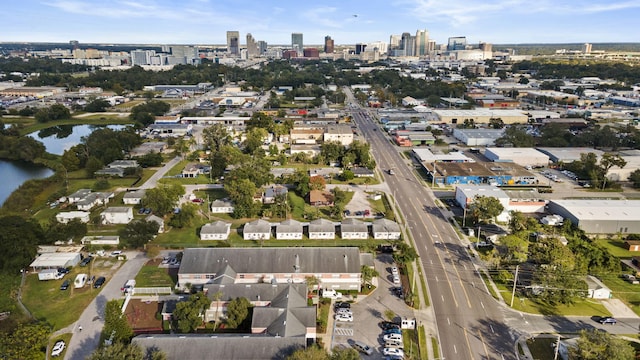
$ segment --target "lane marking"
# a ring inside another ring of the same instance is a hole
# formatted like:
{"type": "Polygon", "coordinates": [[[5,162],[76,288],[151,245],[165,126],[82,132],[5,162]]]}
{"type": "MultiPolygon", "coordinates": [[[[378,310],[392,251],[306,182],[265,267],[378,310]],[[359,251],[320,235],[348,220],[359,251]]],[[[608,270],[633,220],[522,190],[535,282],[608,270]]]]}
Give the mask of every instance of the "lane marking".
{"type": "Polygon", "coordinates": [[[469,336],[466,328],[463,328],[466,341],[469,352],[472,360],[474,359],[472,349],[470,345],[469,336]]]}
{"type": "Polygon", "coordinates": [[[447,321],[449,325],[451,325],[450,318],[447,317],[447,321]]]}
{"type": "Polygon", "coordinates": [[[481,332],[478,329],[478,334],[485,351],[485,354],[487,359],[490,359],[489,352],[488,354],[488,349],[484,340],[481,332]]]}

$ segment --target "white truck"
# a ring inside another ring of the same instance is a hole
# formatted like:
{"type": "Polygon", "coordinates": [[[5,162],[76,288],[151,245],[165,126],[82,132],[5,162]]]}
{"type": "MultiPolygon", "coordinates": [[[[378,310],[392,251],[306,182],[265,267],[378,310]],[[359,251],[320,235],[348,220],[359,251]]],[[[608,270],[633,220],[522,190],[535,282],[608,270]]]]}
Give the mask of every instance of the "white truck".
{"type": "Polygon", "coordinates": [[[133,293],[133,289],[135,288],[136,281],[133,279],[129,279],[125,284],[122,289],[121,289],[124,294],[133,293]]]}
{"type": "Polygon", "coordinates": [[[88,278],[88,275],[82,273],[77,275],[74,281],[74,286],[76,289],[84,287],[88,278]]]}
{"type": "Polygon", "coordinates": [[[44,269],[46,270],[41,270],[38,274],[38,276],[39,280],[43,281],[48,280],[55,280],[60,279],[65,275],[60,273],[59,273],[57,269],[44,269]]]}
{"type": "Polygon", "coordinates": [[[337,291],[333,289],[324,289],[322,292],[322,297],[324,298],[337,299],[341,299],[342,297],[342,293],[337,291]]]}

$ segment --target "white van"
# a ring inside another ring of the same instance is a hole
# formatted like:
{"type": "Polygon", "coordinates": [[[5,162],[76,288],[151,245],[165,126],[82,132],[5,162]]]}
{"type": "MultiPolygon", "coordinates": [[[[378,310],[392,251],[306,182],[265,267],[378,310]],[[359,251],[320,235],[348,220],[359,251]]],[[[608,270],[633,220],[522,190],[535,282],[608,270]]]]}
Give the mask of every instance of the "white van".
{"type": "Polygon", "coordinates": [[[333,289],[324,289],[322,292],[322,297],[324,298],[337,299],[341,299],[342,297],[342,293],[337,291],[333,289]]]}
{"type": "Polygon", "coordinates": [[[74,282],[74,287],[77,288],[83,288],[86,283],[88,276],[87,274],[78,274],[75,279],[74,282]]]}

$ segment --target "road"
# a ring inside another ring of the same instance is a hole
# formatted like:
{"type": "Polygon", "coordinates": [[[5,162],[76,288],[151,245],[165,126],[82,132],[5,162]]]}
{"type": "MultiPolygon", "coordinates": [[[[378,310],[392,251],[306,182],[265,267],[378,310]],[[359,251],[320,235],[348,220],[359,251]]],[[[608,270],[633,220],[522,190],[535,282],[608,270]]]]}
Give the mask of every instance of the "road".
{"type": "Polygon", "coordinates": [[[83,312],[78,320],[72,328],[73,334],[66,351],[65,360],[82,360],[86,358],[98,347],[101,333],[104,325],[104,311],[106,303],[111,300],[121,298],[122,296],[121,288],[128,279],[134,278],[148,259],[142,252],[126,252],[127,260],[115,273],[107,282],[98,295],[83,312]],[[82,328],[81,332],[79,329],[80,325],[82,328]]]}
{"type": "MultiPolygon", "coordinates": [[[[505,325],[505,309],[493,299],[479,275],[464,243],[458,238],[457,234],[436,205],[433,193],[418,181],[408,163],[384,134],[366,111],[360,108],[352,108],[353,117],[363,135],[371,145],[372,152],[379,166],[385,173],[385,179],[395,199],[396,205],[405,217],[405,225],[414,238],[429,290],[431,303],[433,307],[440,344],[440,357],[448,359],[515,359],[514,342],[518,335],[505,325]],[[389,175],[387,169],[394,169],[394,175],[389,175]]],[[[347,90],[347,95],[351,102],[357,104],[351,92],[347,90]]]]}

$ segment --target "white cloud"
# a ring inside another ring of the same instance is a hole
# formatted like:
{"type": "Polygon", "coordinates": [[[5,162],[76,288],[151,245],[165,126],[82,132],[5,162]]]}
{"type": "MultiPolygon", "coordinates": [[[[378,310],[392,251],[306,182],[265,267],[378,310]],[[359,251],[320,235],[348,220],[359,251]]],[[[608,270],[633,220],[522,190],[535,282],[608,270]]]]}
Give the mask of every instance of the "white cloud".
{"type": "Polygon", "coordinates": [[[335,14],[338,8],[332,7],[318,7],[309,9],[303,12],[302,17],[304,20],[310,22],[327,27],[335,28],[339,28],[343,25],[338,20],[337,22],[335,14]]]}

